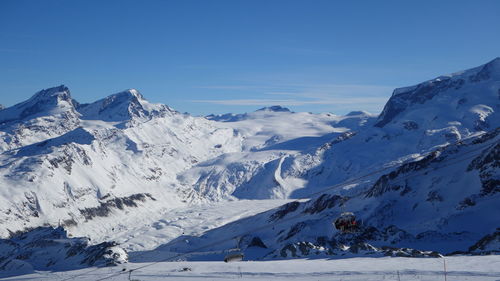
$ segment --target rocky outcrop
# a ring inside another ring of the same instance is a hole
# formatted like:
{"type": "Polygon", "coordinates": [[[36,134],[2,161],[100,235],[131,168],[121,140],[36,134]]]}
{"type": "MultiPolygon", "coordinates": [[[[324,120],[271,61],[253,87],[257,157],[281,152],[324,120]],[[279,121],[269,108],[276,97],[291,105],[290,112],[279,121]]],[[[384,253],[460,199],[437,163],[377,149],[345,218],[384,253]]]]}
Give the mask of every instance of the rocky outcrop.
{"type": "Polygon", "coordinates": [[[89,238],[79,237],[69,237],[68,233],[61,227],[54,228],[50,227],[39,227],[29,231],[15,235],[9,239],[0,239],[0,277],[19,274],[19,272],[27,273],[36,270],[67,270],[81,268],[89,266],[111,266],[127,262],[128,258],[127,253],[114,242],[105,242],[91,246],[89,238]]]}

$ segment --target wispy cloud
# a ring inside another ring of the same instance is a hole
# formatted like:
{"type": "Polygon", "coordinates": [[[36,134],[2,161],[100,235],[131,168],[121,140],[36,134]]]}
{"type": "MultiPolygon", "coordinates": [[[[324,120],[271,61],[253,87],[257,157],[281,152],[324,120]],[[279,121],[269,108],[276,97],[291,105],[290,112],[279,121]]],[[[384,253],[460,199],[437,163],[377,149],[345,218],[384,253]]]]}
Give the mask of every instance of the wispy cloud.
{"type": "Polygon", "coordinates": [[[378,85],[343,84],[322,84],[292,83],[275,83],[271,84],[265,84],[261,85],[257,84],[247,84],[225,85],[213,85],[193,86],[193,88],[202,89],[225,90],[252,91],[257,91],[260,93],[264,93],[277,95],[292,94],[298,94],[306,92],[309,93],[319,93],[330,94],[334,93],[343,94],[377,94],[390,93],[395,88],[394,86],[378,85]]]}
{"type": "Polygon", "coordinates": [[[354,97],[352,98],[342,98],[320,99],[309,100],[287,99],[234,99],[200,100],[190,100],[190,102],[215,104],[222,105],[238,105],[245,106],[254,105],[258,106],[275,105],[292,106],[315,105],[350,105],[361,104],[382,103],[386,101],[386,98],[377,98],[373,97],[369,98],[358,98],[354,97]]]}
{"type": "Polygon", "coordinates": [[[336,84],[312,84],[290,83],[282,84],[278,83],[263,85],[252,84],[230,85],[218,85],[200,86],[195,88],[204,89],[219,90],[227,96],[233,98],[210,99],[199,99],[189,100],[189,102],[210,104],[228,106],[268,106],[272,105],[293,106],[324,105],[344,111],[362,109],[375,112],[380,111],[387,100],[394,87],[390,86],[376,85],[336,84]],[[236,96],[243,96],[253,98],[234,98],[236,96]]]}

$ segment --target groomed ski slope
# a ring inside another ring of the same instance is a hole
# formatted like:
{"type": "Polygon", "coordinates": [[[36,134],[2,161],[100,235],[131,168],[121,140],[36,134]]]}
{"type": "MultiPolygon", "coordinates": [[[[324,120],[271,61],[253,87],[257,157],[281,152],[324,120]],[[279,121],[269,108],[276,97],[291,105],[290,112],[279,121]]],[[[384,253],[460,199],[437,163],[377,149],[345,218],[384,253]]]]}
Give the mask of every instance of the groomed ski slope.
{"type": "MultiPolygon", "coordinates": [[[[115,267],[99,268],[101,269],[91,268],[75,271],[57,272],[44,272],[8,278],[4,280],[65,280],[74,276],[74,280],[98,280],[110,276],[107,280],[187,280],[229,280],[233,279],[242,280],[319,280],[368,281],[393,280],[411,280],[428,281],[445,280],[443,258],[401,258],[387,257],[385,258],[356,258],[337,260],[306,260],[302,259],[260,262],[252,261],[246,261],[229,263],[219,262],[164,262],[155,264],[145,268],[136,270],[129,276],[128,272],[119,274],[123,268],[131,269],[147,265],[143,263],[131,263],[115,267]]],[[[500,280],[500,256],[458,256],[445,258],[447,271],[446,281],[493,281],[500,280]]]]}

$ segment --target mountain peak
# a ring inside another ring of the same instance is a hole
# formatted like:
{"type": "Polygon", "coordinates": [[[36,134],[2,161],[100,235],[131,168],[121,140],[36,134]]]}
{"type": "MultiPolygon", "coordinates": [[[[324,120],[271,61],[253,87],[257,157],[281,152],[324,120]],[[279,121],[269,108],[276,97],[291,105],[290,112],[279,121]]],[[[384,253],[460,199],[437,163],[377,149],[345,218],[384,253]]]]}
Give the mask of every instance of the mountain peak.
{"type": "Polygon", "coordinates": [[[51,87],[53,88],[44,89],[34,94],[30,100],[44,100],[49,99],[55,97],[67,100],[71,99],[70,91],[69,90],[65,85],[59,85],[61,86],[51,87]]]}
{"type": "Polygon", "coordinates": [[[28,117],[34,117],[46,115],[54,115],[65,111],[74,109],[74,106],[69,89],[63,85],[60,86],[49,88],[37,92],[29,99],[1,111],[0,116],[0,124],[14,120],[21,119],[28,117]]]}
{"type": "Polygon", "coordinates": [[[118,121],[116,122],[127,121],[136,118],[142,118],[140,117],[150,118],[154,116],[161,115],[165,112],[173,110],[164,105],[158,104],[152,104],[147,101],[137,89],[129,89],[124,91],[114,94],[90,104],[84,104],[79,106],[78,110],[82,115],[82,119],[87,119],[109,121],[118,121]]]}
{"type": "MultiPolygon", "coordinates": [[[[496,58],[491,61],[480,66],[466,70],[447,75],[443,75],[438,77],[413,86],[399,88],[395,89],[391,97],[385,106],[379,117],[378,122],[374,125],[377,127],[383,127],[387,124],[393,121],[394,118],[405,111],[409,108],[417,105],[427,103],[432,100],[439,103],[434,97],[437,96],[446,97],[450,99],[455,99],[458,95],[448,96],[453,93],[467,94],[467,89],[472,89],[476,90],[489,83],[495,83],[500,80],[500,58],[496,58]]],[[[476,92],[485,97],[494,89],[490,87],[486,87],[483,91],[476,92]]],[[[466,101],[468,97],[461,97],[466,101]]]]}
{"type": "Polygon", "coordinates": [[[372,114],[368,112],[363,110],[358,110],[360,111],[352,111],[345,115],[348,116],[371,116],[372,114]]]}
{"type": "Polygon", "coordinates": [[[262,111],[277,112],[291,112],[288,108],[280,106],[281,105],[273,105],[275,106],[264,107],[260,109],[256,110],[258,111],[262,111]]]}
{"type": "Polygon", "coordinates": [[[146,101],[142,95],[137,89],[132,88],[109,96],[106,98],[113,98],[111,97],[122,98],[128,98],[126,97],[133,99],[146,101]]]}
{"type": "Polygon", "coordinates": [[[491,61],[488,63],[486,64],[491,64],[496,66],[500,66],[500,57],[497,57],[495,58],[491,61]]]}

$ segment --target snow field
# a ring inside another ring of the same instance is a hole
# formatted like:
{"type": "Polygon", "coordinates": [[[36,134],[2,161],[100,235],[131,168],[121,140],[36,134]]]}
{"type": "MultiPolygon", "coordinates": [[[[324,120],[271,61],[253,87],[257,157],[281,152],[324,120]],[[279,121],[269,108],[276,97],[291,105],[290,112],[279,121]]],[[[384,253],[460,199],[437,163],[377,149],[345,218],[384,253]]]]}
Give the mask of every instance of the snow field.
{"type": "MultiPolygon", "coordinates": [[[[307,260],[303,259],[260,262],[248,261],[228,263],[220,262],[164,262],[134,271],[129,276],[128,271],[104,280],[171,280],[175,281],[200,280],[228,280],[232,279],[243,280],[333,280],[353,281],[408,280],[428,281],[445,280],[444,272],[443,259],[439,258],[387,258],[355,258],[336,260],[307,260]]],[[[446,281],[493,281],[500,280],[500,256],[456,256],[458,257],[445,257],[447,270],[446,281]]],[[[129,263],[120,266],[95,270],[95,268],[64,272],[40,272],[23,276],[10,277],[4,280],[62,280],[78,275],[74,280],[96,280],[120,273],[124,267],[128,270],[147,265],[143,263],[129,263]]]]}

